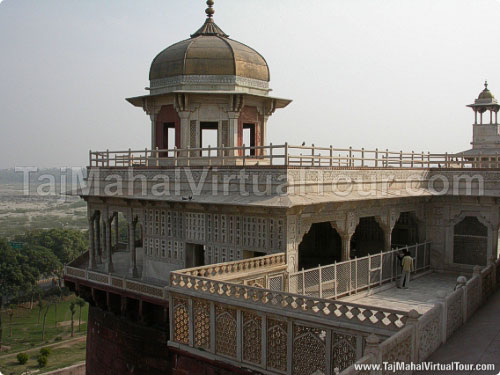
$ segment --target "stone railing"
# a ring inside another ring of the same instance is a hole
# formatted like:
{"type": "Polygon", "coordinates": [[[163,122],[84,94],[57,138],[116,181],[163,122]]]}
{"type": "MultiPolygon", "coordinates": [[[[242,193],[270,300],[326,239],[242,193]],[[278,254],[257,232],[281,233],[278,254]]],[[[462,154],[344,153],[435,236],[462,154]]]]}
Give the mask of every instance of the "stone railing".
{"type": "MultiPolygon", "coordinates": [[[[372,365],[377,363],[377,358],[371,353],[364,356],[353,364],[344,370],[343,370],[341,374],[344,375],[369,375],[373,372],[371,372],[367,369],[356,369],[355,366],[364,365],[372,365]]],[[[339,373],[341,369],[338,369],[337,373],[339,373]]]]}
{"type": "MultiPolygon", "coordinates": [[[[377,364],[402,362],[406,364],[419,363],[426,360],[441,344],[446,342],[453,333],[464,324],[498,287],[497,278],[494,276],[500,267],[500,258],[483,269],[476,265],[472,278],[467,281],[462,277],[458,277],[456,290],[449,295],[438,295],[434,302],[435,306],[419,318],[415,311],[409,312],[405,328],[396,333],[378,345],[374,345],[381,340],[373,334],[366,339],[367,343],[371,342],[365,350],[363,361],[359,360],[354,364],[377,364]]],[[[363,371],[355,369],[354,365],[342,371],[340,375],[371,374],[386,374],[395,373],[390,369],[381,367],[379,371],[363,371]]],[[[412,370],[396,372],[402,374],[411,374],[412,370]]]]}
{"type": "Polygon", "coordinates": [[[141,282],[134,279],[130,279],[111,274],[97,272],[65,265],[64,274],[72,278],[99,284],[145,296],[152,297],[158,299],[167,300],[168,296],[166,288],[162,286],[158,286],[148,283],[141,282]]]}
{"type": "Polygon", "coordinates": [[[253,309],[271,309],[274,313],[282,315],[293,315],[303,319],[310,319],[332,325],[346,326],[353,328],[367,327],[387,333],[401,329],[405,324],[407,317],[407,313],[402,311],[318,298],[250,286],[188,275],[173,271],[170,275],[170,285],[167,289],[173,293],[188,295],[211,300],[223,301],[228,304],[232,304],[253,309]]]}
{"type": "Polygon", "coordinates": [[[271,255],[243,260],[215,264],[206,266],[184,269],[176,272],[188,275],[215,279],[220,278],[239,278],[242,273],[251,273],[263,271],[280,266],[286,266],[286,256],[284,252],[271,255]]]}
{"type": "Polygon", "coordinates": [[[393,251],[384,252],[333,264],[289,274],[289,291],[294,293],[323,298],[336,298],[369,289],[397,279],[400,275],[401,269],[397,254],[407,248],[414,259],[415,273],[430,269],[430,253],[431,243],[427,242],[404,247],[393,251]]]}
{"type": "Polygon", "coordinates": [[[221,360],[238,367],[243,367],[270,374],[334,374],[336,369],[343,370],[362,357],[365,338],[375,330],[385,338],[404,326],[407,317],[404,312],[351,304],[338,303],[325,300],[315,300],[305,297],[201,278],[178,274],[173,277],[169,288],[170,338],[169,346],[213,360],[221,360]]]}
{"type": "Polygon", "coordinates": [[[324,147],[308,146],[294,146],[287,143],[283,145],[274,145],[249,147],[244,145],[240,147],[236,147],[168,149],[112,151],[89,151],[89,167],[116,167],[120,168],[141,167],[153,168],[162,167],[193,166],[243,166],[247,165],[304,167],[371,168],[494,168],[498,168],[500,164],[500,154],[490,155],[479,155],[474,158],[461,154],[437,154],[382,150],[377,149],[373,150],[364,149],[324,147]]]}
{"type": "Polygon", "coordinates": [[[212,360],[222,361],[235,366],[254,370],[259,373],[272,374],[334,374],[334,368],[345,369],[361,357],[365,338],[368,334],[361,331],[343,329],[302,320],[264,310],[256,310],[244,309],[236,305],[183,295],[170,292],[170,322],[176,322],[171,326],[169,346],[212,360]]]}

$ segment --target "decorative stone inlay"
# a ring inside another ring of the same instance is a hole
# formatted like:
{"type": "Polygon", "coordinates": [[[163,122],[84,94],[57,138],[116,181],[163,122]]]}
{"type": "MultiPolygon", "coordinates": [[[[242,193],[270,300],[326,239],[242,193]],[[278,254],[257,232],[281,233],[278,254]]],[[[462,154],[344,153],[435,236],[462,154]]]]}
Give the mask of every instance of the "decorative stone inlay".
{"type": "Polygon", "coordinates": [[[176,297],[172,297],[173,305],[173,323],[174,330],[173,337],[176,342],[187,345],[189,344],[189,324],[188,301],[186,298],[176,297]]]}
{"type": "Polygon", "coordinates": [[[243,323],[243,360],[252,363],[256,364],[260,364],[262,359],[262,318],[257,314],[250,312],[245,311],[242,313],[243,323]]]}
{"type": "Polygon", "coordinates": [[[316,328],[309,327],[296,324],[294,327],[293,362],[293,375],[314,374],[326,374],[326,331],[316,328]]]}
{"type": "Polygon", "coordinates": [[[223,305],[216,304],[216,353],[234,358],[236,357],[236,353],[237,343],[236,310],[223,305]]]}
{"type": "Polygon", "coordinates": [[[337,368],[342,371],[353,364],[356,360],[356,344],[357,338],[356,336],[332,332],[332,372],[333,374],[333,369],[337,368]]]}
{"type": "Polygon", "coordinates": [[[179,85],[234,85],[265,90],[269,89],[269,82],[254,79],[228,75],[184,75],[154,80],[149,81],[151,88],[157,90],[179,85]]]}
{"type": "Polygon", "coordinates": [[[433,310],[429,312],[420,320],[417,328],[419,337],[419,360],[425,360],[431,354],[440,346],[441,342],[441,336],[439,333],[441,329],[441,306],[437,305],[433,310]]]}
{"type": "Polygon", "coordinates": [[[281,371],[287,371],[287,344],[288,330],[286,321],[271,319],[267,319],[267,367],[273,369],[281,371]]]}
{"type": "Polygon", "coordinates": [[[66,274],[70,276],[74,276],[80,278],[85,278],[85,270],[78,269],[74,268],[67,267],[66,272],[66,274]]]}
{"type": "Polygon", "coordinates": [[[194,346],[201,348],[208,350],[210,347],[210,303],[203,300],[199,300],[195,299],[193,302],[194,320],[194,346]]]}
{"type": "Polygon", "coordinates": [[[163,297],[163,289],[161,288],[141,283],[138,283],[127,280],[126,283],[126,289],[137,292],[143,294],[145,294],[157,297],[163,297]]]}

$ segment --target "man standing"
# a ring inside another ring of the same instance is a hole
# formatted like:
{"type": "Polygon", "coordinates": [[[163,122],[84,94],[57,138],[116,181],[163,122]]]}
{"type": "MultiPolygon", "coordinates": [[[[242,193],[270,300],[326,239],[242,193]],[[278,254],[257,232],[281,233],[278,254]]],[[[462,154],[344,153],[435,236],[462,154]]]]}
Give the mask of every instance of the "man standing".
{"type": "Polygon", "coordinates": [[[406,248],[403,252],[404,255],[401,261],[402,271],[399,288],[401,288],[408,289],[410,280],[410,275],[413,270],[414,272],[414,262],[412,257],[407,249],[406,248]]]}

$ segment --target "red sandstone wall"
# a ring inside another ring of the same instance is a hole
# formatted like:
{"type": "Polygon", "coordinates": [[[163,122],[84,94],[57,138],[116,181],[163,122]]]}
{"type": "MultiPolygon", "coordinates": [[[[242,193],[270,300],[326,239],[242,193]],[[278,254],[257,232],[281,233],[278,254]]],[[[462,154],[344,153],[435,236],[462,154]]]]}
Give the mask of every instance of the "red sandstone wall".
{"type": "Polygon", "coordinates": [[[94,307],[90,307],[88,320],[87,353],[87,375],[170,375],[169,367],[167,342],[168,338],[167,334],[158,330],[142,326],[94,307]]]}
{"type": "Polygon", "coordinates": [[[87,346],[86,375],[251,375],[256,373],[233,367],[220,362],[211,361],[180,351],[175,350],[169,351],[167,346],[168,336],[165,332],[134,323],[124,318],[91,306],[89,312],[87,346]]]}
{"type": "Polygon", "coordinates": [[[156,121],[156,146],[160,149],[167,149],[168,145],[164,143],[164,129],[163,124],[168,123],[175,123],[175,144],[178,149],[180,146],[180,120],[179,116],[177,112],[172,105],[166,105],[168,106],[163,106],[158,114],[156,121]]]}

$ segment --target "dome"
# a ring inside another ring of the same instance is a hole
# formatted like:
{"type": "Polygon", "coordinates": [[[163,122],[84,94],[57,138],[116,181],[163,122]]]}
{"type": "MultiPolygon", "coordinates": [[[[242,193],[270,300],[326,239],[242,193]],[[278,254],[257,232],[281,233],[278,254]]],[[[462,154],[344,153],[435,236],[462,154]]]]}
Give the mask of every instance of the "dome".
{"type": "Polygon", "coordinates": [[[480,94],[478,98],[478,99],[482,100],[489,99],[494,99],[494,95],[492,94],[490,90],[486,89],[484,89],[480,94]]]}
{"type": "Polygon", "coordinates": [[[149,77],[151,81],[163,80],[181,76],[230,76],[259,81],[270,82],[269,68],[264,58],[258,52],[242,43],[232,40],[217,26],[209,15],[204,25],[188,39],[177,43],[160,52],[152,62],[149,77]]]}
{"type": "Polygon", "coordinates": [[[488,100],[495,99],[494,95],[491,92],[488,88],[488,84],[489,83],[485,82],[485,87],[483,91],[480,94],[478,98],[478,100],[488,100]]]}

